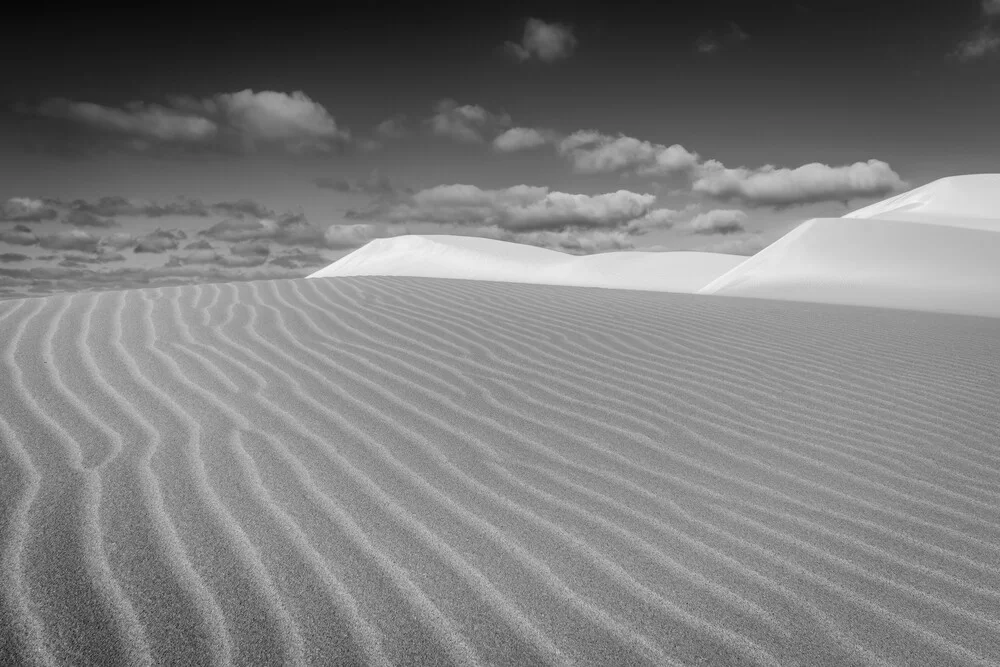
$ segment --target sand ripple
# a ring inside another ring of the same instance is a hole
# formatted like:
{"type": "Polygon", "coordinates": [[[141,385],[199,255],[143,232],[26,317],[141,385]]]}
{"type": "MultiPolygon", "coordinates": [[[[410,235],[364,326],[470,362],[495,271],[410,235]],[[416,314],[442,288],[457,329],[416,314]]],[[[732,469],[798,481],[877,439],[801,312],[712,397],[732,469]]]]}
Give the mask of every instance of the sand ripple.
{"type": "Polygon", "coordinates": [[[430,665],[999,665],[1000,661],[1000,320],[678,294],[436,279],[361,277],[207,285],[55,296],[0,303],[0,665],[430,665]]]}

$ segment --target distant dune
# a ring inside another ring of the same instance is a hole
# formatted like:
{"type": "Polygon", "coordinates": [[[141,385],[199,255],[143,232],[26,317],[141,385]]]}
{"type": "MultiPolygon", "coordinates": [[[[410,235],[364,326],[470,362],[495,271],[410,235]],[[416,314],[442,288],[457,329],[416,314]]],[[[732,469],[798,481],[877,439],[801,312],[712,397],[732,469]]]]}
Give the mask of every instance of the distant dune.
{"type": "Polygon", "coordinates": [[[330,265],[311,274],[309,278],[376,275],[445,278],[661,291],[694,292],[744,261],[745,257],[717,253],[697,252],[646,252],[632,251],[608,252],[579,256],[519,243],[483,238],[448,235],[408,235],[374,240],[330,265]]]}
{"type": "Polygon", "coordinates": [[[1000,655],[1000,319],[716,296],[431,278],[349,277],[207,285],[68,295],[0,302],[0,665],[251,664],[320,665],[997,665],[1000,655]]]}
{"type": "Polygon", "coordinates": [[[944,178],[837,218],[810,219],[750,258],[707,252],[613,252],[577,257],[520,244],[456,236],[406,236],[374,241],[308,277],[379,275],[434,277],[664,291],[893,308],[1000,317],[1000,174],[975,174],[944,178]]]}

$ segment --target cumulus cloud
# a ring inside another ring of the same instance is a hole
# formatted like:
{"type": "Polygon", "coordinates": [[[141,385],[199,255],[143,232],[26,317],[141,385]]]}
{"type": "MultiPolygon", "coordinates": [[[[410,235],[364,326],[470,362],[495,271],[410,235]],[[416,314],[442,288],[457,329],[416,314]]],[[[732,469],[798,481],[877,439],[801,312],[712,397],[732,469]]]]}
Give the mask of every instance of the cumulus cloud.
{"type": "Polygon", "coordinates": [[[668,146],[641,140],[621,134],[617,136],[606,135],[594,130],[580,130],[559,141],[557,149],[560,154],[570,160],[575,171],[582,173],[605,173],[627,170],[633,170],[640,175],[663,175],[688,172],[695,168],[700,157],[677,144],[668,146]]]}
{"type": "Polygon", "coordinates": [[[505,42],[505,51],[518,62],[524,62],[534,57],[543,62],[550,63],[571,56],[577,44],[577,40],[571,27],[557,23],[547,23],[537,18],[529,18],[526,22],[523,35],[520,43],[510,42],[505,42]]]}
{"type": "Polygon", "coordinates": [[[171,97],[167,105],[131,101],[120,108],[58,98],[46,100],[35,110],[39,115],[66,120],[83,127],[123,139],[121,146],[140,151],[171,145],[180,145],[235,149],[251,153],[270,146],[294,154],[330,151],[350,139],[350,132],[339,127],[330,112],[301,91],[289,93],[246,89],[202,99],[180,96],[171,97]]]}
{"type": "Polygon", "coordinates": [[[271,218],[275,217],[276,213],[258,202],[248,199],[240,199],[240,200],[229,202],[220,202],[212,205],[211,209],[219,214],[238,217],[242,218],[246,216],[251,216],[259,218],[271,218]]]}
{"type": "Polygon", "coordinates": [[[27,255],[20,253],[14,253],[6,252],[4,253],[0,253],[0,263],[4,263],[19,262],[26,261],[32,259],[27,255]]]}
{"type": "Polygon", "coordinates": [[[258,240],[246,241],[239,242],[231,246],[230,250],[231,254],[249,257],[267,257],[270,253],[270,247],[268,243],[258,240]]]}
{"type": "Polygon", "coordinates": [[[699,214],[684,225],[684,229],[693,233],[709,235],[714,234],[730,234],[744,231],[743,224],[748,216],[744,211],[733,209],[716,209],[699,214]]]}
{"type": "Polygon", "coordinates": [[[22,222],[39,222],[56,218],[60,214],[53,201],[21,197],[13,197],[0,204],[0,220],[22,222]]]}
{"type": "Polygon", "coordinates": [[[876,160],[835,167],[817,163],[810,163],[794,169],[780,168],[770,165],[755,169],[740,168],[730,169],[711,159],[700,168],[699,175],[693,184],[694,191],[722,201],[739,201],[751,206],[768,206],[781,207],[831,201],[847,202],[852,199],[883,196],[894,191],[906,189],[907,185],[887,163],[876,160]]]}
{"type": "Polygon", "coordinates": [[[63,261],[78,264],[101,264],[114,262],[125,261],[125,256],[120,253],[111,251],[99,247],[96,252],[89,253],[76,251],[71,251],[63,253],[63,261]]]}
{"type": "Polygon", "coordinates": [[[209,250],[199,250],[183,255],[171,255],[164,266],[169,268],[193,265],[215,265],[225,267],[249,267],[260,266],[266,262],[266,256],[258,255],[225,254],[209,250]]]}
{"type": "Polygon", "coordinates": [[[63,219],[63,223],[78,227],[91,227],[104,228],[118,226],[118,224],[114,219],[101,217],[89,212],[78,210],[73,210],[63,219]]]}
{"type": "Polygon", "coordinates": [[[330,225],[324,232],[325,246],[332,249],[339,249],[360,247],[376,237],[377,231],[376,226],[369,224],[350,224],[346,225],[330,225]]]}
{"type": "Polygon", "coordinates": [[[310,223],[304,216],[297,214],[288,214],[272,219],[251,220],[245,219],[229,219],[223,220],[198,233],[204,239],[211,239],[233,243],[258,241],[271,242],[286,246],[302,246],[318,248],[332,248],[355,247],[362,245],[370,239],[374,233],[374,228],[369,225],[332,225],[324,230],[310,223]],[[366,230],[364,235],[359,233],[361,229],[366,230]]]}
{"type": "Polygon", "coordinates": [[[161,204],[149,201],[130,199],[119,196],[104,196],[94,202],[78,199],[66,204],[72,210],[104,217],[127,216],[148,217],[155,218],[173,215],[182,216],[204,217],[209,215],[209,208],[199,200],[178,198],[178,200],[161,204]]]}
{"type": "Polygon", "coordinates": [[[450,137],[460,142],[473,143],[481,143],[485,141],[487,136],[492,136],[511,124],[510,116],[503,113],[498,114],[490,112],[478,105],[465,105],[459,106],[453,99],[443,99],[435,107],[436,113],[428,121],[432,131],[436,134],[450,137]]]}
{"type": "Polygon", "coordinates": [[[520,127],[516,127],[505,131],[493,140],[493,148],[500,152],[512,152],[531,149],[558,141],[558,136],[553,130],[520,127]]]}
{"type": "Polygon", "coordinates": [[[747,40],[750,36],[744,31],[734,22],[728,22],[727,30],[720,32],[714,31],[708,31],[701,34],[695,42],[695,49],[700,53],[706,54],[715,53],[727,48],[735,46],[747,40]]]}
{"type": "Polygon", "coordinates": [[[101,238],[90,233],[79,229],[75,229],[38,236],[38,242],[41,247],[54,250],[74,250],[91,253],[97,253],[101,238]]]}
{"type": "Polygon", "coordinates": [[[136,238],[131,234],[123,232],[117,232],[101,237],[101,242],[102,246],[110,247],[116,250],[120,250],[134,246],[136,243],[136,238]]]}
{"type": "Polygon", "coordinates": [[[457,184],[438,186],[417,192],[408,202],[394,206],[385,215],[392,222],[417,221],[474,225],[494,225],[501,228],[520,231],[554,229],[570,227],[614,227],[626,224],[649,213],[656,199],[654,195],[636,193],[624,190],[605,194],[591,195],[550,192],[547,187],[520,185],[498,190],[484,190],[472,185],[457,184]]]}
{"type": "Polygon", "coordinates": [[[0,231],[0,241],[14,245],[34,245],[38,243],[39,239],[27,225],[19,224],[8,230],[0,231]]]}
{"type": "Polygon", "coordinates": [[[214,246],[206,240],[202,239],[186,244],[184,247],[185,250],[213,250],[214,246]]]}
{"type": "Polygon", "coordinates": [[[161,253],[177,249],[180,241],[187,238],[186,232],[177,229],[171,230],[158,229],[143,236],[138,237],[132,251],[138,253],[161,253]]]}

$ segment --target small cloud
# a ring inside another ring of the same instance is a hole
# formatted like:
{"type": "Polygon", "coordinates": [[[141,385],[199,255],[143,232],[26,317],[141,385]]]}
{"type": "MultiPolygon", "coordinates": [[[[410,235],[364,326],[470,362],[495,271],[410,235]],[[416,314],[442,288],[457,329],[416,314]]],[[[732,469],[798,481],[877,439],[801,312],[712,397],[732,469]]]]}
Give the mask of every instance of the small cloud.
{"type": "Polygon", "coordinates": [[[320,177],[313,180],[318,187],[346,193],[360,193],[374,195],[390,195],[396,193],[397,189],[388,177],[375,168],[364,180],[344,179],[335,179],[328,177],[320,177]]]}
{"type": "Polygon", "coordinates": [[[318,252],[306,252],[300,249],[296,248],[275,256],[269,261],[269,265],[277,266],[289,269],[309,268],[329,264],[331,260],[318,252]]]}
{"type": "Polygon", "coordinates": [[[30,260],[31,258],[30,256],[19,253],[14,253],[7,252],[3,253],[0,253],[0,263],[4,263],[19,262],[30,260]]]}
{"type": "Polygon", "coordinates": [[[233,216],[242,218],[246,216],[250,216],[258,218],[272,218],[276,216],[275,212],[258,202],[248,199],[241,199],[237,201],[216,203],[210,207],[213,211],[223,215],[233,216]]]}
{"type": "Polygon", "coordinates": [[[223,267],[236,268],[260,266],[266,262],[266,257],[258,255],[248,256],[232,254],[225,254],[214,251],[199,250],[185,255],[171,255],[164,267],[170,268],[194,265],[215,265],[223,267]]]}
{"type": "Polygon", "coordinates": [[[20,222],[38,222],[55,219],[60,213],[52,201],[20,197],[13,197],[0,204],[0,220],[20,222]]]}
{"type": "Polygon", "coordinates": [[[691,172],[698,164],[699,156],[678,144],[668,146],[641,140],[621,134],[614,136],[603,134],[594,130],[580,130],[561,140],[557,147],[559,154],[569,159],[577,172],[593,174],[632,170],[641,175],[662,175],[691,172]]]}
{"type": "Polygon", "coordinates": [[[150,217],[154,218],[175,215],[180,216],[205,217],[209,215],[209,208],[199,200],[185,199],[181,198],[176,201],[160,204],[147,201],[127,199],[119,196],[106,196],[99,199],[95,202],[89,202],[85,200],[75,200],[69,203],[68,207],[75,211],[106,217],[125,216],[150,217]]]}
{"type": "Polygon", "coordinates": [[[112,248],[115,250],[120,250],[132,247],[136,244],[137,239],[133,235],[122,232],[117,232],[101,237],[101,245],[112,248]]]}
{"type": "Polygon", "coordinates": [[[990,25],[986,25],[976,31],[963,41],[959,43],[952,55],[961,62],[970,62],[978,60],[1000,51],[1000,34],[990,25]]]}
{"type": "Polygon", "coordinates": [[[262,241],[255,240],[239,242],[231,246],[230,251],[231,254],[251,257],[267,257],[270,253],[270,247],[268,243],[262,241]]]}
{"type": "Polygon", "coordinates": [[[722,201],[739,201],[749,206],[784,207],[832,201],[846,202],[852,199],[883,196],[892,192],[905,189],[907,185],[887,163],[876,160],[835,167],[819,163],[810,163],[794,169],[780,168],[770,165],[754,169],[743,168],[729,169],[717,161],[709,160],[700,167],[698,176],[692,186],[694,191],[722,201]]]}
{"type": "Polygon", "coordinates": [[[63,261],[78,264],[101,264],[121,261],[125,261],[125,256],[117,252],[109,252],[102,248],[98,248],[97,252],[89,253],[74,251],[67,252],[63,254],[63,261]]]}
{"type": "Polygon", "coordinates": [[[493,140],[493,148],[500,152],[512,152],[531,149],[557,142],[559,138],[557,134],[551,130],[519,127],[515,127],[505,131],[493,140]]]}
{"type": "Polygon", "coordinates": [[[700,35],[695,41],[695,48],[697,52],[705,54],[715,53],[720,51],[737,45],[749,39],[749,35],[738,25],[734,22],[728,22],[727,30],[720,33],[713,31],[708,31],[700,35]]]}
{"type": "Polygon", "coordinates": [[[74,229],[40,236],[38,238],[39,245],[43,248],[55,250],[77,250],[83,252],[93,253],[97,252],[101,238],[82,230],[74,229]]]}
{"type": "Polygon", "coordinates": [[[202,239],[200,240],[194,241],[184,246],[184,250],[214,250],[214,246],[206,240],[202,239]]]}
{"type": "Polygon", "coordinates": [[[399,139],[407,135],[406,123],[407,119],[405,115],[398,114],[378,124],[375,128],[375,135],[382,139],[399,139]]]}
{"type": "Polygon", "coordinates": [[[571,27],[557,23],[548,23],[535,18],[529,18],[526,22],[523,35],[520,43],[506,42],[504,46],[505,52],[518,62],[524,62],[534,57],[543,62],[549,63],[570,57],[578,43],[571,27]]]}
{"type": "Polygon", "coordinates": [[[981,9],[984,16],[987,17],[1000,16],[1000,0],[982,0],[981,5],[981,9]]]}
{"type": "Polygon", "coordinates": [[[350,140],[350,132],[339,127],[331,114],[320,104],[301,91],[290,93],[246,90],[199,99],[183,96],[172,96],[166,105],[136,101],[116,107],[52,97],[30,111],[40,116],[67,121],[82,129],[103,135],[111,145],[129,151],[143,152],[171,147],[211,149],[252,153],[269,147],[291,154],[325,153],[350,140]]]}
{"type": "Polygon", "coordinates": [[[428,121],[433,133],[444,136],[448,136],[457,141],[468,143],[481,143],[485,141],[487,136],[493,136],[511,124],[510,116],[504,113],[498,114],[490,112],[480,106],[474,105],[465,105],[459,106],[453,99],[443,99],[435,107],[436,113],[428,121]]]}
{"type": "Polygon", "coordinates": [[[14,245],[35,245],[40,241],[28,225],[18,224],[11,229],[0,232],[0,241],[14,245]]]}
{"type": "Polygon", "coordinates": [[[359,247],[376,237],[376,226],[369,224],[359,224],[341,225],[329,225],[324,234],[324,239],[328,248],[335,249],[354,248],[359,247]]]}
{"type": "Polygon", "coordinates": [[[719,234],[731,234],[744,231],[743,224],[748,216],[744,211],[732,209],[715,209],[697,215],[690,221],[684,225],[684,229],[693,233],[706,235],[719,234]]]}
{"type": "Polygon", "coordinates": [[[182,230],[170,230],[156,229],[156,230],[138,238],[133,248],[133,253],[161,253],[177,249],[180,241],[187,238],[187,234],[182,230]]]}
{"type": "Polygon", "coordinates": [[[71,225],[77,227],[92,227],[105,228],[118,226],[118,222],[111,218],[103,218],[86,211],[77,210],[73,210],[63,219],[63,224],[71,225]]]}

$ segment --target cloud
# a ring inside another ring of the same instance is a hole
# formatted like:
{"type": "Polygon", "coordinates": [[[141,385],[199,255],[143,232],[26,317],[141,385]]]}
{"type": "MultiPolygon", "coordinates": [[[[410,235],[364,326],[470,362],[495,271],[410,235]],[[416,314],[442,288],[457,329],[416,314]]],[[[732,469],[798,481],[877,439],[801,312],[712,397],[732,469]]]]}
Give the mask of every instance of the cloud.
{"type": "Polygon", "coordinates": [[[62,223],[78,227],[91,227],[104,228],[118,226],[119,223],[110,218],[103,218],[86,211],[76,210],[72,210],[64,219],[62,223]]]}
{"type": "Polygon", "coordinates": [[[676,210],[664,208],[650,210],[647,214],[629,221],[624,227],[625,231],[631,234],[644,234],[659,229],[668,229],[674,226],[678,219],[694,208],[690,206],[683,210],[676,210]]]}
{"type": "Polygon", "coordinates": [[[780,168],[770,165],[751,170],[746,168],[729,169],[711,159],[700,168],[698,177],[692,185],[694,191],[722,201],[740,201],[750,206],[766,206],[783,207],[830,201],[846,202],[852,199],[883,196],[897,190],[905,189],[907,185],[887,163],[876,160],[835,167],[817,163],[810,163],[794,169],[780,168]]]}
{"type": "Polygon", "coordinates": [[[737,45],[749,39],[749,35],[744,31],[734,22],[729,22],[726,30],[720,34],[715,31],[708,31],[700,35],[695,42],[695,48],[699,53],[708,54],[715,53],[720,51],[737,45]]]}
{"type": "Polygon", "coordinates": [[[0,204],[0,220],[22,222],[38,222],[55,219],[60,213],[50,200],[43,200],[24,197],[13,197],[0,204]]]}
{"type": "Polygon", "coordinates": [[[63,261],[72,262],[78,264],[101,264],[121,261],[125,261],[126,257],[118,252],[109,252],[103,248],[98,248],[97,252],[89,253],[74,251],[67,252],[63,254],[63,261]]]}
{"type": "Polygon", "coordinates": [[[577,40],[571,27],[556,23],[547,23],[535,18],[529,18],[526,22],[523,35],[520,43],[506,42],[504,46],[506,52],[518,62],[524,62],[534,57],[543,62],[550,63],[571,56],[577,44],[577,40]]]}
{"type": "Polygon", "coordinates": [[[212,148],[218,150],[234,150],[251,153],[268,147],[294,154],[327,153],[351,139],[349,131],[340,128],[328,110],[301,91],[288,93],[247,89],[200,99],[183,96],[170,97],[167,105],[131,101],[120,108],[60,98],[46,100],[33,111],[42,116],[65,120],[84,128],[118,138],[117,146],[128,150],[143,151],[171,146],[212,148]]]}
{"type": "Polygon", "coordinates": [[[306,252],[300,249],[296,248],[272,257],[268,264],[291,269],[309,268],[326,265],[330,263],[331,259],[318,252],[306,252]]]}
{"type": "Polygon", "coordinates": [[[137,238],[133,250],[134,253],[161,253],[177,249],[180,241],[187,238],[186,232],[176,229],[170,230],[159,229],[137,238]]]}
{"type": "Polygon", "coordinates": [[[163,204],[140,200],[128,199],[118,196],[105,196],[94,202],[78,199],[70,202],[67,206],[73,210],[105,217],[126,216],[149,217],[154,218],[175,215],[180,216],[205,217],[209,215],[209,207],[197,199],[181,199],[163,204]]]}
{"type": "Polygon", "coordinates": [[[733,209],[716,209],[699,214],[684,225],[684,229],[693,233],[709,235],[714,234],[730,234],[744,231],[743,224],[748,216],[744,211],[733,209]]]}
{"type": "Polygon", "coordinates": [[[970,62],[982,59],[992,54],[1000,52],[1000,34],[994,26],[993,19],[1000,16],[1000,0],[981,0],[982,21],[981,26],[959,43],[949,56],[963,62],[970,62]]]}
{"type": "Polygon", "coordinates": [[[394,194],[397,190],[388,177],[375,168],[364,180],[346,179],[335,179],[328,177],[321,177],[314,179],[314,183],[321,188],[348,193],[360,193],[376,195],[387,195],[394,194]]]}
{"type": "Polygon", "coordinates": [[[213,250],[214,246],[206,240],[202,239],[200,240],[194,241],[184,246],[184,250],[213,250]]]}
{"type": "Polygon", "coordinates": [[[633,170],[640,175],[663,175],[690,172],[698,164],[699,156],[678,144],[668,146],[641,140],[621,134],[614,136],[603,134],[594,130],[580,130],[561,140],[557,147],[559,153],[570,160],[575,171],[582,173],[606,173],[625,170],[633,170]]]}
{"type": "Polygon", "coordinates": [[[65,119],[100,130],[118,133],[138,138],[168,142],[187,142],[198,143],[214,137],[218,131],[218,126],[213,121],[198,115],[158,105],[133,102],[126,104],[123,110],[86,102],[77,102],[61,98],[53,98],[42,103],[38,109],[38,114],[49,117],[65,119]]]}
{"type": "Polygon", "coordinates": [[[136,243],[137,239],[133,235],[123,232],[117,232],[101,237],[101,242],[102,246],[106,246],[118,250],[133,247],[136,243]]]}
{"type": "Polygon", "coordinates": [[[485,141],[486,137],[494,135],[511,124],[510,116],[504,113],[498,114],[490,112],[480,106],[472,105],[464,105],[460,106],[452,99],[443,99],[435,107],[436,114],[428,120],[432,132],[439,135],[451,137],[457,141],[469,143],[481,143],[485,141]]]}
{"type": "Polygon", "coordinates": [[[519,127],[515,127],[504,132],[495,138],[492,145],[495,150],[502,152],[512,152],[531,149],[558,141],[558,135],[552,130],[519,127]]]}
{"type": "Polygon", "coordinates": [[[234,216],[242,218],[246,216],[251,216],[259,218],[272,218],[276,216],[275,212],[256,201],[248,199],[241,199],[237,201],[216,203],[211,206],[212,210],[223,215],[234,216]]]}
{"type": "Polygon", "coordinates": [[[273,219],[252,220],[240,219],[229,219],[223,220],[198,233],[201,237],[234,243],[254,241],[270,241],[287,246],[302,246],[318,248],[339,247],[356,247],[365,243],[369,238],[363,238],[356,233],[345,236],[342,228],[366,228],[370,225],[332,225],[325,230],[313,225],[304,216],[287,214],[273,219]]]}
{"type": "Polygon", "coordinates": [[[6,252],[4,253],[0,253],[0,263],[6,263],[26,261],[31,259],[30,256],[19,253],[14,253],[6,252]]]}
{"type": "Polygon", "coordinates": [[[352,248],[359,247],[376,237],[376,226],[369,224],[351,224],[349,225],[331,225],[324,231],[324,238],[326,247],[334,249],[352,248]]]}
{"type": "Polygon", "coordinates": [[[101,238],[82,230],[75,229],[39,236],[38,239],[39,245],[44,248],[55,250],[74,250],[91,253],[97,252],[101,238]]]}
{"type": "Polygon", "coordinates": [[[183,255],[171,255],[164,266],[169,268],[192,265],[216,265],[224,267],[252,267],[259,266],[265,263],[267,259],[267,255],[253,254],[244,255],[234,253],[226,254],[209,250],[199,250],[183,255]]]}
{"type": "Polygon", "coordinates": [[[407,133],[406,125],[407,117],[402,114],[398,114],[381,122],[375,128],[375,135],[382,139],[396,139],[404,137],[407,133]]]}
{"type": "Polygon", "coordinates": [[[253,241],[245,241],[239,242],[231,246],[230,251],[231,254],[250,257],[267,257],[270,253],[270,246],[265,242],[255,240],[253,241]]]}
{"type": "Polygon", "coordinates": [[[409,202],[392,207],[385,216],[392,222],[418,221],[475,225],[493,225],[506,229],[522,231],[559,229],[569,227],[612,227],[624,225],[649,213],[656,199],[654,195],[636,193],[624,190],[598,195],[589,195],[552,192],[546,187],[521,185],[499,190],[484,190],[472,185],[457,184],[439,186],[417,192],[409,202]]]}
{"type": "Polygon", "coordinates": [[[1000,51],[1000,34],[990,25],[985,25],[973,33],[967,38],[959,43],[952,55],[963,63],[978,60],[1000,51]]]}
{"type": "Polygon", "coordinates": [[[39,239],[32,231],[30,227],[22,224],[19,224],[8,230],[0,231],[0,241],[14,245],[34,245],[38,243],[39,239]]]}

